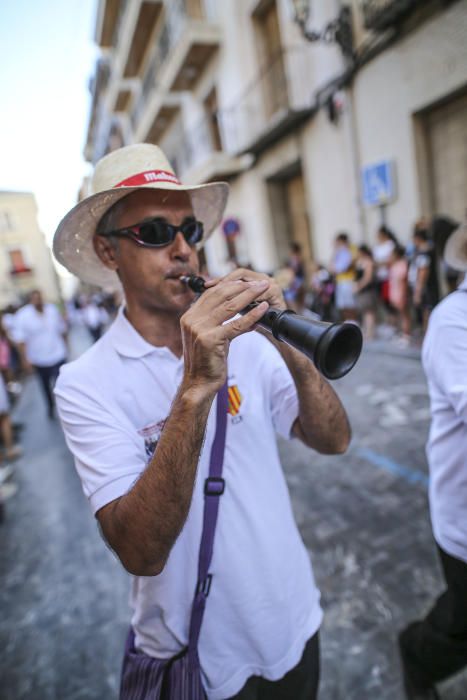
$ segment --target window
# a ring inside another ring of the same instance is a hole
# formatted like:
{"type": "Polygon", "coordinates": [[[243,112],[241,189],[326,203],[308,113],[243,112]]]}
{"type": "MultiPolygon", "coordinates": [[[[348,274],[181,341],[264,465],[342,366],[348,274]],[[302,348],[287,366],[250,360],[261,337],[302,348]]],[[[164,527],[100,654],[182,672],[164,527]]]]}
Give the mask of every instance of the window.
{"type": "Polygon", "coordinates": [[[0,234],[9,231],[14,230],[13,221],[12,223],[11,215],[6,211],[0,211],[0,234]]]}
{"type": "Polygon", "coordinates": [[[266,113],[266,117],[271,117],[279,110],[288,107],[288,100],[287,85],[279,18],[276,1],[261,3],[255,13],[254,17],[261,70],[261,81],[266,113]]]}
{"type": "Polygon", "coordinates": [[[212,146],[214,151],[222,151],[222,143],[219,125],[219,118],[216,87],[214,87],[206,98],[204,104],[208,121],[208,127],[212,146]]]}
{"type": "Polygon", "coordinates": [[[10,262],[10,274],[14,275],[31,272],[31,268],[30,267],[25,260],[23,250],[19,249],[12,249],[8,251],[10,262]]]}

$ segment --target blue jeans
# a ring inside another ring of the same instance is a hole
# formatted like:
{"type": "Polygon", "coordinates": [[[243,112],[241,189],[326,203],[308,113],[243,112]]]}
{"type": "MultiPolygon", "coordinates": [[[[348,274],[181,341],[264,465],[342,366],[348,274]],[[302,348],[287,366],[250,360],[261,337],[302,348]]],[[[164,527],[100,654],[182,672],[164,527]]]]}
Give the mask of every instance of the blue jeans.
{"type": "Polygon", "coordinates": [[[65,360],[60,361],[60,362],[50,366],[39,366],[35,365],[34,368],[39,378],[48,407],[49,416],[53,416],[54,410],[53,387],[58,376],[60,368],[65,360]]]}

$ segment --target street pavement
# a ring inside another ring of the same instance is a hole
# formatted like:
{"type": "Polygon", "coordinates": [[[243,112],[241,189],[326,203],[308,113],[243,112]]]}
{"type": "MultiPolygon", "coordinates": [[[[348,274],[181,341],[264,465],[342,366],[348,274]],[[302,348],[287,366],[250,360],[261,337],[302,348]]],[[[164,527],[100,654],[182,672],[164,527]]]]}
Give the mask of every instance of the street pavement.
{"type": "MultiPolygon", "coordinates": [[[[398,629],[424,613],[443,587],[430,527],[427,502],[427,470],[424,449],[429,423],[427,391],[417,352],[395,351],[387,342],[369,345],[354,371],[334,384],[349,413],[354,437],[348,454],[336,457],[317,455],[296,442],[280,442],[280,449],[299,527],[309,552],[322,595],[325,617],[321,633],[322,673],[320,700],[403,700],[395,641],[398,629]]],[[[129,578],[103,542],[82,491],[57,421],[49,421],[35,378],[29,378],[13,417],[24,424],[22,439],[25,454],[16,467],[17,495],[6,504],[6,519],[0,529],[0,700],[111,700],[117,698],[122,647],[129,622],[128,598],[129,578]]],[[[467,676],[465,672],[440,687],[442,700],[467,700],[467,676]]],[[[89,342],[80,331],[74,337],[75,352],[80,352],[89,342]]]]}

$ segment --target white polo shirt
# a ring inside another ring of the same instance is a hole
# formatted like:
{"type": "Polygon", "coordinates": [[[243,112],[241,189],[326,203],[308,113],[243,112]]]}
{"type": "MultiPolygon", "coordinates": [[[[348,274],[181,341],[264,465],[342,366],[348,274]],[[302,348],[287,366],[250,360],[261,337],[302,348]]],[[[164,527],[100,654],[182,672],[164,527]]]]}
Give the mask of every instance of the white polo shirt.
{"type": "Polygon", "coordinates": [[[28,304],[18,311],[15,316],[12,334],[14,342],[25,343],[27,358],[32,365],[43,367],[49,367],[65,360],[67,355],[67,349],[62,335],[66,330],[66,325],[57,307],[52,304],[44,304],[43,312],[39,312],[32,304],[28,304]]]}
{"type": "MultiPolygon", "coordinates": [[[[210,700],[222,700],[237,693],[251,675],[260,675],[276,681],[300,661],[304,646],[320,625],[322,614],[308,554],[295,525],[288,490],[279,460],[275,432],[287,438],[298,412],[296,391],[288,369],[274,346],[254,331],[232,341],[229,356],[229,411],[223,472],[227,487],[221,498],[211,570],[213,577],[200,636],[199,651],[205,687],[210,700]]],[[[58,409],[85,493],[94,512],[129,490],[140,475],[155,449],[183,373],[183,362],[166,348],[151,346],[138,334],[121,311],[107,333],[79,359],[63,367],[55,388],[58,409]]],[[[209,458],[215,427],[215,401],[209,416],[190,512],[162,573],[156,577],[132,577],[131,603],[137,647],[152,656],[172,657],[187,644],[190,614],[196,580],[204,501],[203,486],[209,470],[209,458]]]]}
{"type": "Polygon", "coordinates": [[[422,359],[429,386],[432,419],[427,449],[430,474],[430,506],[434,535],[441,548],[451,555],[467,562],[467,276],[457,291],[447,296],[432,312],[423,346],[422,359]]]}

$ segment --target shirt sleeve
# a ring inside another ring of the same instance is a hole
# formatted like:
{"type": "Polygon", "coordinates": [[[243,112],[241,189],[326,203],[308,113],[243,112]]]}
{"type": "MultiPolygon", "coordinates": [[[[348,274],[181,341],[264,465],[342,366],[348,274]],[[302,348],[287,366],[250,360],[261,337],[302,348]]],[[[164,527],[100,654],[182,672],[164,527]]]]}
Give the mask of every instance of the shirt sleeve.
{"type": "Polygon", "coordinates": [[[60,376],[55,388],[58,412],[61,420],[67,444],[74,457],[76,469],[81,480],[84,492],[94,513],[110,502],[122,496],[130,489],[146,466],[146,456],[143,441],[106,410],[97,399],[92,398],[81,390],[78,383],[71,385],[60,376]]]}
{"type": "Polygon", "coordinates": [[[24,343],[26,339],[25,329],[23,325],[21,316],[15,315],[12,324],[10,332],[10,337],[13,342],[18,343],[24,343]]]}
{"type": "Polygon", "coordinates": [[[334,262],[334,266],[336,273],[343,273],[349,270],[352,264],[352,255],[350,251],[346,250],[340,250],[336,256],[334,262]]]}
{"type": "Polygon", "coordinates": [[[299,410],[297,391],[292,377],[288,368],[279,352],[266,338],[259,336],[258,340],[263,344],[262,350],[261,348],[264,387],[267,392],[272,419],[275,430],[280,436],[286,439],[293,437],[291,431],[293,424],[298,416],[299,410]]]}
{"type": "Polygon", "coordinates": [[[417,268],[420,269],[426,268],[430,266],[430,257],[427,255],[423,255],[423,254],[417,256],[417,268]]]}
{"type": "Polygon", "coordinates": [[[55,321],[57,329],[58,332],[63,335],[67,330],[67,324],[60,311],[56,306],[53,306],[55,317],[55,321]]]}
{"type": "Polygon", "coordinates": [[[441,324],[436,330],[433,335],[431,350],[428,361],[425,366],[426,372],[430,374],[442,392],[448,399],[455,412],[463,421],[467,424],[467,328],[459,321],[458,323],[453,319],[448,322],[441,324]]]}

